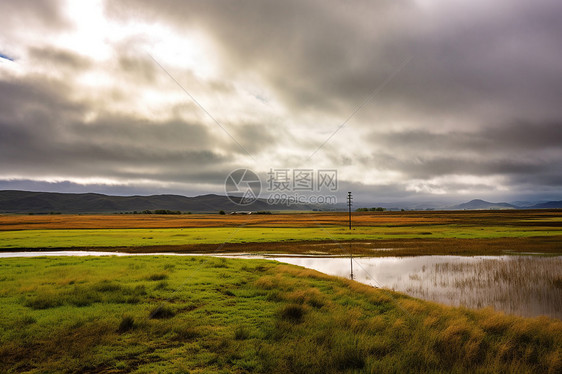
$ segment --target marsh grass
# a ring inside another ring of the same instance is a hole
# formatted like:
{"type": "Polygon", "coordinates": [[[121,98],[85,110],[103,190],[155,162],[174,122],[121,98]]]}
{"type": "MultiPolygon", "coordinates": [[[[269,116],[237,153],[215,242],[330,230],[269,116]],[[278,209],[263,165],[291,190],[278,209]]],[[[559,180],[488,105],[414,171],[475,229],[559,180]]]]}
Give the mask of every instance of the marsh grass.
{"type": "Polygon", "coordinates": [[[249,338],[250,336],[250,331],[247,327],[240,325],[241,326],[237,326],[234,332],[234,339],[237,340],[245,340],[249,338]]]}
{"type": "Polygon", "coordinates": [[[124,315],[122,318],[117,331],[120,333],[124,333],[129,331],[133,329],[135,326],[135,322],[133,317],[128,315],[124,315]]]}
{"type": "Polygon", "coordinates": [[[155,281],[161,281],[167,279],[168,279],[168,274],[164,273],[156,273],[158,274],[153,274],[148,277],[148,280],[155,281]]]}
{"type": "Polygon", "coordinates": [[[160,305],[154,309],[150,312],[149,317],[151,319],[166,319],[174,317],[176,313],[173,309],[168,306],[163,304],[164,305],[160,305]]]}
{"type": "Polygon", "coordinates": [[[3,314],[0,324],[0,372],[220,372],[307,373],[372,372],[560,372],[562,368],[562,322],[554,319],[512,317],[488,309],[479,311],[442,306],[298,267],[259,260],[227,260],[214,263],[212,259],[174,258],[174,267],[167,269],[167,287],[159,287],[150,277],[161,272],[170,259],[165,257],[108,258],[60,258],[4,259],[0,263],[5,279],[0,304],[3,314]],[[129,304],[122,302],[133,295],[137,303],[129,304]],[[88,301],[80,306],[75,300],[88,301]],[[217,277],[218,272],[228,277],[217,277]]]}
{"type": "Polygon", "coordinates": [[[163,290],[168,289],[169,285],[168,281],[162,280],[155,286],[155,289],[159,290],[163,290]]]}
{"type": "Polygon", "coordinates": [[[430,268],[408,275],[408,285],[405,290],[408,294],[430,300],[447,302],[456,301],[457,305],[479,308],[490,306],[512,313],[530,316],[539,314],[538,310],[556,317],[562,317],[562,259],[557,257],[518,256],[499,259],[484,259],[456,262],[447,262],[435,264],[430,268]]]}
{"type": "Polygon", "coordinates": [[[306,312],[305,308],[299,304],[291,304],[283,307],[280,311],[280,317],[282,320],[290,322],[296,324],[302,323],[306,312]]]}
{"type": "Polygon", "coordinates": [[[104,281],[90,285],[79,285],[71,284],[61,289],[55,289],[43,286],[39,288],[31,295],[26,300],[25,305],[33,309],[47,309],[59,307],[63,305],[70,305],[80,307],[89,306],[96,303],[104,303],[135,304],[141,301],[140,297],[146,295],[146,290],[144,285],[128,286],[123,286],[114,282],[110,282],[104,281]]]}

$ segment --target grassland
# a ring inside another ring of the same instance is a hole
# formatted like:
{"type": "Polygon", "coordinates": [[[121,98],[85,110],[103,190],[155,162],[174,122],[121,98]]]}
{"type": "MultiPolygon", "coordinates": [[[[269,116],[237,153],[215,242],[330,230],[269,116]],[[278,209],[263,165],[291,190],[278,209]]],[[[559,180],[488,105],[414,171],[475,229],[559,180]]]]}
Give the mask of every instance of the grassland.
{"type": "MultiPolygon", "coordinates": [[[[303,227],[334,226],[347,227],[348,213],[324,212],[317,213],[290,213],[267,215],[229,215],[223,216],[215,214],[169,215],[23,215],[0,215],[0,230],[51,229],[102,229],[125,228],[190,228],[213,227],[303,227]]],[[[562,210],[510,210],[508,211],[418,211],[396,212],[353,212],[353,226],[388,227],[422,227],[426,225],[451,225],[479,227],[484,226],[531,227],[558,228],[562,227],[562,210]]]]}
{"type": "Polygon", "coordinates": [[[305,253],[319,253],[332,254],[341,252],[341,246],[332,245],[336,242],[353,242],[355,254],[377,254],[377,249],[396,249],[392,254],[385,250],[385,255],[428,254],[500,254],[507,249],[516,252],[527,252],[540,251],[544,253],[562,254],[562,211],[548,211],[410,212],[356,213],[353,218],[354,229],[350,231],[347,227],[347,215],[338,213],[300,214],[286,214],[262,216],[229,216],[207,215],[171,216],[133,216],[129,215],[95,216],[70,215],[66,216],[0,216],[0,250],[68,248],[138,251],[181,251],[188,252],[241,251],[305,253]]]}
{"type": "Polygon", "coordinates": [[[508,316],[489,310],[476,311],[447,307],[296,267],[263,260],[236,260],[201,257],[148,257],[35,258],[0,259],[0,372],[240,372],[318,373],[341,372],[530,372],[559,373],[562,369],[562,321],[542,317],[531,319],[508,316]]]}

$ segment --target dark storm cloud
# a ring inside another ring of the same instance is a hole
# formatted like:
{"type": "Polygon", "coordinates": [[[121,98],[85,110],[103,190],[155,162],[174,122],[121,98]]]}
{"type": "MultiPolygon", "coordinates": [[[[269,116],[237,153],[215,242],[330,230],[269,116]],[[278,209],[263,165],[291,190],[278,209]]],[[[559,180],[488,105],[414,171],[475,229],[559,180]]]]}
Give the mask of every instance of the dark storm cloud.
{"type": "Polygon", "coordinates": [[[371,136],[371,141],[383,144],[391,144],[395,147],[406,150],[431,151],[439,150],[460,152],[467,151],[477,153],[485,151],[492,153],[499,150],[504,151],[525,152],[530,150],[535,151],[545,150],[549,148],[559,148],[562,143],[562,120],[560,121],[538,121],[534,122],[520,121],[492,127],[483,127],[470,131],[455,131],[439,133],[426,130],[417,130],[398,132],[374,132],[371,136]]]}
{"type": "Polygon", "coordinates": [[[67,119],[75,120],[86,110],[85,106],[73,102],[66,97],[72,92],[71,86],[60,80],[54,80],[38,76],[31,76],[15,80],[0,80],[0,121],[1,125],[0,130],[4,135],[0,140],[7,146],[24,148],[30,145],[24,138],[46,141],[52,135],[51,131],[58,126],[62,126],[67,119]],[[8,138],[9,133],[14,137],[22,138],[8,138]]]}
{"type": "MultiPolygon", "coordinates": [[[[293,109],[302,110],[319,106],[325,110],[338,103],[341,81],[354,80],[354,97],[358,90],[366,93],[373,88],[365,83],[365,76],[357,68],[364,69],[370,63],[362,59],[365,53],[372,58],[384,43],[379,42],[380,46],[369,45],[365,52],[366,33],[383,29],[381,19],[401,8],[385,2],[364,3],[358,8],[365,13],[358,12],[343,2],[324,3],[319,1],[306,2],[296,1],[280,2],[270,1],[218,2],[204,3],[196,1],[188,2],[170,0],[157,3],[145,1],[135,1],[107,4],[107,14],[120,18],[127,18],[131,15],[144,17],[152,21],[174,22],[178,28],[202,28],[216,39],[225,60],[220,63],[234,75],[244,70],[256,72],[270,80],[273,87],[293,109]],[[354,25],[358,20],[368,22],[370,15],[379,19],[369,25],[361,24],[354,25]],[[352,76],[341,79],[346,73],[352,76]]],[[[396,61],[391,57],[384,67],[370,66],[366,70],[383,72],[396,61]]],[[[374,79],[381,78],[382,74],[374,79]]]]}
{"type": "Polygon", "coordinates": [[[548,165],[544,163],[523,161],[517,161],[508,159],[478,160],[465,159],[453,156],[449,157],[440,157],[434,158],[414,157],[410,160],[395,160],[392,162],[376,165],[384,169],[397,170],[405,174],[410,178],[418,179],[460,174],[465,175],[481,176],[494,175],[507,175],[518,174],[531,175],[540,173],[546,170],[552,170],[554,165],[548,165]]]}
{"type": "Polygon", "coordinates": [[[263,124],[249,123],[239,124],[232,132],[232,135],[240,144],[244,149],[237,148],[236,144],[230,145],[232,152],[242,152],[246,150],[252,155],[260,152],[269,148],[272,149],[276,146],[278,137],[282,137],[284,134],[278,129],[276,130],[263,124]]]}
{"type": "MultiPolygon", "coordinates": [[[[374,90],[383,87],[346,127],[373,134],[364,146],[382,150],[366,157],[364,148],[348,151],[327,143],[321,151],[337,166],[346,167],[356,165],[401,173],[405,178],[426,179],[451,175],[502,176],[515,185],[523,176],[547,183],[558,180],[547,176],[556,173],[556,165],[562,163],[562,155],[556,153],[562,143],[562,73],[559,62],[562,58],[560,45],[562,4],[555,0],[479,2],[442,2],[427,6],[414,1],[343,2],[339,1],[295,2],[246,1],[234,3],[205,3],[168,0],[157,4],[141,0],[107,5],[106,12],[113,17],[126,20],[131,14],[153,20],[174,23],[178,30],[200,27],[211,34],[222,52],[221,59],[235,74],[245,71],[259,72],[295,115],[302,112],[330,113],[343,120],[374,90]],[[398,125],[401,131],[389,130],[398,125]]],[[[314,150],[325,139],[308,140],[314,150]]],[[[453,181],[442,189],[463,189],[453,181]]]]}
{"type": "Polygon", "coordinates": [[[137,119],[131,116],[119,115],[103,115],[92,122],[75,126],[69,130],[68,137],[77,142],[96,143],[117,149],[129,146],[138,146],[143,148],[148,152],[153,149],[171,150],[169,151],[192,149],[205,149],[213,140],[206,127],[198,123],[194,124],[179,120],[159,122],[142,119],[137,119]]]}
{"type": "Polygon", "coordinates": [[[68,98],[70,89],[59,81],[51,80],[46,81],[35,77],[29,82],[20,80],[16,83],[0,81],[0,157],[3,175],[28,175],[48,177],[60,175],[86,178],[90,177],[124,179],[152,179],[164,182],[195,181],[204,184],[209,176],[213,183],[219,179],[217,175],[226,175],[230,158],[213,150],[214,138],[210,135],[206,126],[199,123],[188,123],[179,119],[168,121],[150,121],[127,116],[103,115],[92,121],[84,122],[83,118],[90,108],[89,103],[72,103],[68,98]],[[201,168],[208,169],[208,174],[202,173],[201,168]]]}
{"type": "MultiPolygon", "coordinates": [[[[558,122],[546,122],[530,123],[521,121],[490,128],[481,128],[476,131],[466,132],[434,133],[422,130],[386,133],[377,132],[371,135],[371,142],[381,145],[392,144],[392,153],[376,153],[363,163],[369,166],[386,170],[396,170],[402,172],[409,178],[421,179],[453,175],[472,175],[476,176],[503,175],[517,185],[521,179],[533,180],[536,184],[542,184],[543,178],[557,173],[562,155],[556,152],[562,143],[562,125],[558,122]],[[550,154],[554,150],[554,157],[550,154]]],[[[544,180],[551,182],[553,178],[549,177],[544,180]]]]}
{"type": "Polygon", "coordinates": [[[107,13],[116,17],[143,16],[148,19],[174,22],[178,28],[201,27],[213,35],[225,54],[225,65],[231,64],[238,69],[259,72],[294,110],[326,110],[351,109],[396,71],[403,62],[413,56],[413,61],[375,101],[371,108],[411,120],[414,114],[426,116],[459,116],[484,114],[487,105],[499,105],[498,112],[512,111],[548,115],[561,115],[554,97],[560,97],[562,81],[558,62],[562,56],[558,37],[562,32],[562,24],[557,21],[562,8],[559,2],[551,1],[528,2],[512,1],[489,5],[454,2],[442,4],[444,9],[429,11],[411,1],[345,2],[341,1],[283,2],[268,1],[220,2],[187,2],[170,0],[156,3],[141,0],[107,4],[107,13]]]}
{"type": "Polygon", "coordinates": [[[522,185],[532,189],[547,188],[551,188],[556,189],[559,193],[562,182],[562,175],[559,170],[560,168],[558,163],[555,167],[550,168],[549,173],[544,173],[537,175],[529,175],[524,174],[516,176],[512,179],[514,183],[518,185],[522,185]]]}

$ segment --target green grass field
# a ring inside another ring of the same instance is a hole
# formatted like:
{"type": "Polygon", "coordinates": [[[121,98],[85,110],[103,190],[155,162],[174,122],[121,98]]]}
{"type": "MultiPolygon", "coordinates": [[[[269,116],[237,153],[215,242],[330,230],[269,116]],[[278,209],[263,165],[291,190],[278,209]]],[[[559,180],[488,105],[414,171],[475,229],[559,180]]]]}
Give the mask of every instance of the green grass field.
{"type": "Polygon", "coordinates": [[[0,372],[211,372],[318,373],[341,372],[508,372],[559,373],[562,369],[562,321],[545,318],[530,319],[508,316],[488,310],[475,311],[446,307],[300,268],[262,260],[237,260],[202,257],[57,257],[0,259],[0,372]]]}
{"type": "Polygon", "coordinates": [[[434,225],[387,227],[356,227],[351,232],[345,227],[330,226],[313,228],[259,227],[232,227],[137,229],[71,229],[0,231],[0,249],[27,248],[127,247],[136,247],[166,245],[210,244],[231,243],[309,241],[334,240],[375,240],[428,238],[437,239],[447,239],[451,238],[470,239],[516,238],[562,236],[562,228],[490,226],[469,226],[448,224],[450,225],[434,225]]]}

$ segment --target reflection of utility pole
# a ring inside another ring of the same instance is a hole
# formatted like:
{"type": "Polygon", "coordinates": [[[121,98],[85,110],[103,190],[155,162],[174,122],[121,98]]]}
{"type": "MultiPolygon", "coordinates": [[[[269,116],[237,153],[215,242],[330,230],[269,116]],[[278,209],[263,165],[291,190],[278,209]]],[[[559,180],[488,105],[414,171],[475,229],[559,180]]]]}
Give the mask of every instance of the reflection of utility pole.
{"type": "MultiPolygon", "coordinates": [[[[348,198],[347,196],[348,201],[349,219],[349,230],[353,229],[352,228],[351,221],[351,215],[352,197],[352,193],[348,191],[348,198]]],[[[351,271],[350,272],[350,277],[352,281],[353,279],[353,263],[352,250],[351,235],[350,236],[350,267],[351,271]]],[[[351,234],[351,230],[350,233],[351,234]]]]}

